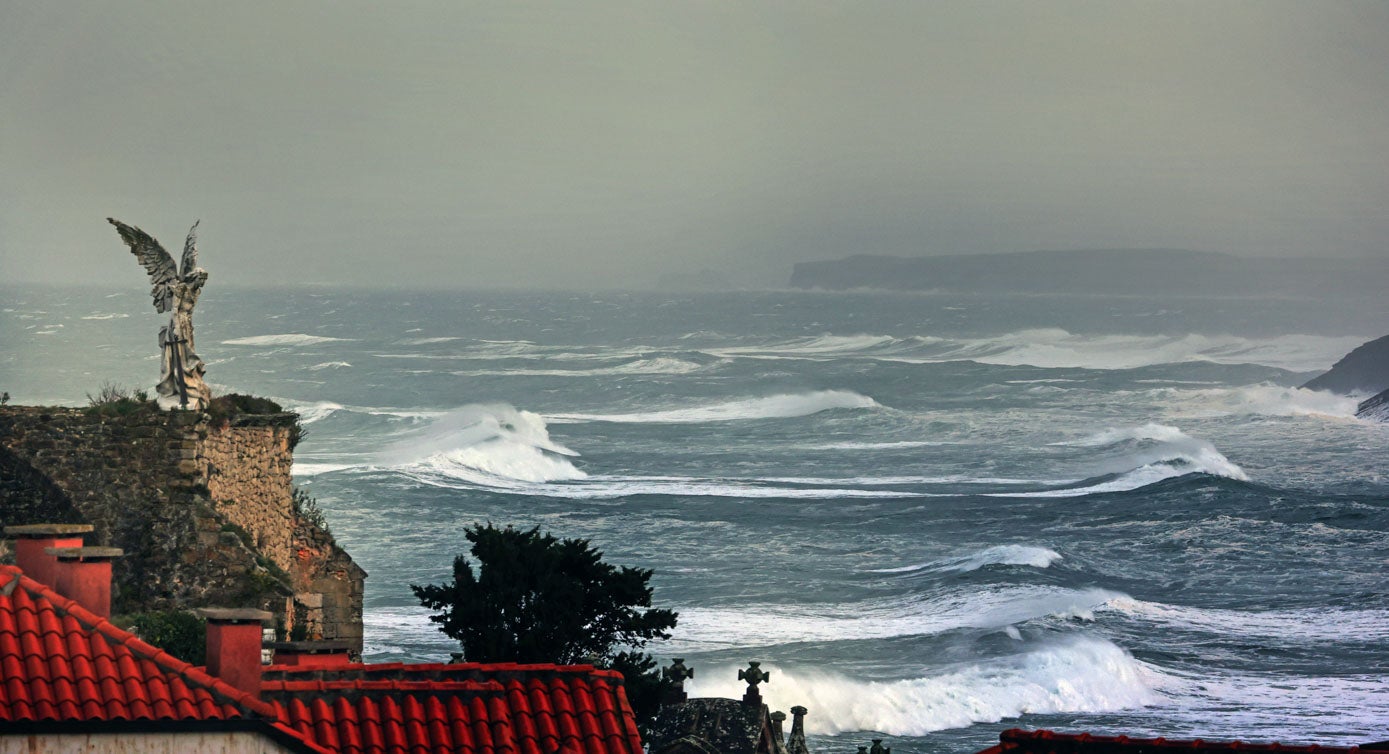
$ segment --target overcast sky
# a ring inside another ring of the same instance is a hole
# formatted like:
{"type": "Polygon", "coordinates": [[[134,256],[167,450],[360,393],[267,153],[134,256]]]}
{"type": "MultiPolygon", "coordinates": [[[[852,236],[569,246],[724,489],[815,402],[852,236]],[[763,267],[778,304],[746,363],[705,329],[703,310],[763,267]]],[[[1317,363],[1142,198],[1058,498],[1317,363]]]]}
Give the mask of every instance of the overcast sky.
{"type": "Polygon", "coordinates": [[[792,262],[865,253],[924,255],[1058,248],[1177,247],[1255,255],[1389,256],[1389,2],[1302,2],[702,2],[472,3],[36,2],[0,0],[0,280],[144,282],[105,216],[139,225],[176,251],[191,221],[201,217],[201,260],[216,282],[562,287],[639,286],[665,273],[712,268],[765,284],[785,283],[792,262]]]}

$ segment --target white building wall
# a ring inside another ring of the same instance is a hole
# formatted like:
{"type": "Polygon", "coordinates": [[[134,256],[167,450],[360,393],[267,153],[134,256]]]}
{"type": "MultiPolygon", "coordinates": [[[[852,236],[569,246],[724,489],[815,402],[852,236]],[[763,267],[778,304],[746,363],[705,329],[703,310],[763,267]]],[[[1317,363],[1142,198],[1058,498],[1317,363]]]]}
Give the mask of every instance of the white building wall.
{"type": "Polygon", "coordinates": [[[291,754],[291,750],[262,734],[249,732],[213,732],[54,734],[22,735],[0,735],[0,754],[291,754]]]}

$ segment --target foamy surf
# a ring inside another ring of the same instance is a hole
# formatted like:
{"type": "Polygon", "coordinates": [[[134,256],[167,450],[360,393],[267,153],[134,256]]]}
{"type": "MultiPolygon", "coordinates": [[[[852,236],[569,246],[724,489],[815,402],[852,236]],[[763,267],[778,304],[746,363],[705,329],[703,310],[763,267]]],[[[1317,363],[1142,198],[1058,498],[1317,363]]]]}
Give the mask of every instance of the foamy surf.
{"type": "Polygon", "coordinates": [[[931,561],[919,564],[894,568],[870,569],[873,573],[911,573],[925,571],[939,572],[944,571],[969,572],[993,565],[1012,565],[1039,568],[1047,568],[1062,559],[1062,555],[1049,548],[1036,546],[1009,544],[990,547],[978,552],[931,561]]]}
{"type": "Polygon", "coordinates": [[[328,342],[343,341],[347,339],[324,336],[319,336],[297,333],[289,334],[275,334],[244,337],[220,341],[224,345],[255,346],[304,346],[328,342]]]}
{"type": "Polygon", "coordinates": [[[912,363],[935,363],[965,360],[994,365],[1113,370],[1182,363],[1255,364],[1298,372],[1322,370],[1367,338],[1291,335],[1269,338],[1198,334],[1175,335],[1079,334],[1058,328],[1033,328],[977,338],[925,336],[901,337],[866,334],[845,336],[827,335],[757,345],[707,348],[706,353],[730,357],[821,360],[855,358],[912,363]]]}
{"type": "Polygon", "coordinates": [[[1264,383],[1233,388],[1169,389],[1152,391],[1153,402],[1166,406],[1167,415],[1173,416],[1205,418],[1209,417],[1250,415],[1288,417],[1317,417],[1337,419],[1354,419],[1359,399],[1327,392],[1264,383]]]}
{"type": "Polygon", "coordinates": [[[608,500],[631,497],[650,496],[815,500],[830,499],[902,499],[940,496],[921,492],[840,487],[782,486],[751,480],[681,477],[586,475],[582,477],[563,477],[528,479],[508,479],[453,473],[437,473],[423,466],[411,465],[392,469],[422,483],[448,489],[494,488],[531,496],[576,500],[608,500]]]}
{"type": "Polygon", "coordinates": [[[659,357],[647,359],[639,359],[618,365],[588,369],[558,369],[524,368],[461,370],[451,372],[457,376],[473,377],[486,376],[586,377],[632,375],[676,375],[689,374],[706,369],[708,365],[671,357],[659,357]]]}
{"type": "Polygon", "coordinates": [[[1283,644],[1304,645],[1310,643],[1355,643],[1378,644],[1389,640],[1389,611],[1372,609],[1362,610],[1339,608],[1272,610],[1236,610],[1190,607],[1138,600],[1125,596],[1118,596],[1107,602],[1101,609],[1114,611],[1163,626],[1165,630],[1195,631],[1283,644]]]}
{"type": "MultiPolygon", "coordinates": [[[[1157,691],[1168,681],[1164,675],[1110,642],[1098,638],[1076,637],[1048,642],[1021,654],[954,666],[926,676],[901,680],[869,681],[813,669],[768,665],[773,681],[760,688],[769,707],[784,710],[797,703],[811,709],[805,720],[807,733],[832,734],[851,731],[875,731],[894,736],[919,736],[935,731],[1003,720],[1029,714],[1086,713],[1119,711],[1161,703],[1164,697],[1157,691]]],[[[702,668],[690,687],[691,696],[739,697],[744,689],[733,666],[702,668]]]]}
{"type": "Polygon", "coordinates": [[[423,482],[445,486],[460,483],[490,487],[511,487],[518,483],[526,484],[582,479],[587,476],[567,459],[578,454],[550,439],[544,420],[539,415],[503,404],[466,406],[438,417],[426,426],[413,431],[378,456],[379,464],[423,482]]]}
{"type": "Polygon", "coordinates": [[[840,390],[825,390],[805,393],[775,395],[757,398],[750,398],[693,407],[631,413],[597,414],[569,413],[548,415],[547,419],[571,422],[653,423],[679,424],[785,418],[796,418],[834,409],[864,409],[881,408],[880,404],[870,397],[852,391],[840,390]]]}
{"type": "Polygon", "coordinates": [[[1092,620],[1095,610],[1127,595],[1112,590],[1029,586],[1018,585],[949,592],[927,598],[915,596],[851,603],[780,605],[776,611],[750,611],[743,608],[682,608],[679,624],[670,642],[673,649],[696,651],[717,649],[726,644],[729,636],[737,636],[740,647],[769,647],[802,642],[878,639],[931,635],[966,629],[996,630],[1033,620],[1052,617],[1092,620]]]}
{"type": "Polygon", "coordinates": [[[1109,429],[1077,440],[1059,442],[1052,445],[1102,449],[1083,471],[1103,480],[1080,486],[1034,491],[989,493],[996,497],[1011,497],[1056,498],[1135,490],[1166,480],[1190,474],[1204,474],[1249,482],[1249,477],[1242,469],[1219,452],[1210,442],[1192,437],[1176,427],[1150,423],[1141,426],[1109,429]]]}

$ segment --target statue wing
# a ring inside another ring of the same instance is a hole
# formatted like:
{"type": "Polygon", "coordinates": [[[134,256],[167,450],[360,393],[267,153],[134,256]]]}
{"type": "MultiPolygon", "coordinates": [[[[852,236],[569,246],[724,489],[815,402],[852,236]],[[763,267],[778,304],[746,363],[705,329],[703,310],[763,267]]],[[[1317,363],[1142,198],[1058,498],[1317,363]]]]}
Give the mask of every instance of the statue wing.
{"type": "Polygon", "coordinates": [[[146,270],[153,285],[151,293],[157,310],[162,313],[169,311],[172,307],[172,294],[168,286],[177,279],[177,270],[173,259],[163,247],[152,237],[137,227],[125,224],[112,218],[107,219],[116,228],[123,241],[127,244],[140,263],[146,270]]]}
{"type": "Polygon", "coordinates": [[[189,230],[182,256],[180,268],[180,277],[186,281],[197,267],[196,234],[196,230],[201,220],[197,220],[189,230]]]}

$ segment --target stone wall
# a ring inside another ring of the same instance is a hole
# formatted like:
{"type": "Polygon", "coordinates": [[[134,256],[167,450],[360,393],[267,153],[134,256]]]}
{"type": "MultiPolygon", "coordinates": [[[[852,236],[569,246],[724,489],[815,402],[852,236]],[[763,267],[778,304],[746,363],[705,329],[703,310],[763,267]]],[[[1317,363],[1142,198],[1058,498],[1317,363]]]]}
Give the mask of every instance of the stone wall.
{"type": "Polygon", "coordinates": [[[96,528],[86,544],[124,548],[126,555],[114,563],[113,606],[117,613],[210,606],[256,607],[273,612],[287,630],[293,630],[296,614],[314,621],[323,638],[348,640],[359,654],[361,646],[361,598],[366,574],[333,542],[331,534],[295,512],[290,475],[294,414],[244,416],[229,422],[194,412],[160,412],[145,405],[121,414],[84,409],[0,406],[0,525],[65,522],[91,523],[96,528]]]}
{"type": "Polygon", "coordinates": [[[231,523],[252,534],[256,549],[283,570],[290,571],[295,561],[294,531],[295,523],[291,497],[292,450],[289,443],[294,426],[263,425],[212,427],[196,440],[189,440],[181,450],[181,459],[192,455],[193,466],[184,465],[205,480],[214,509],[231,523]]]}

